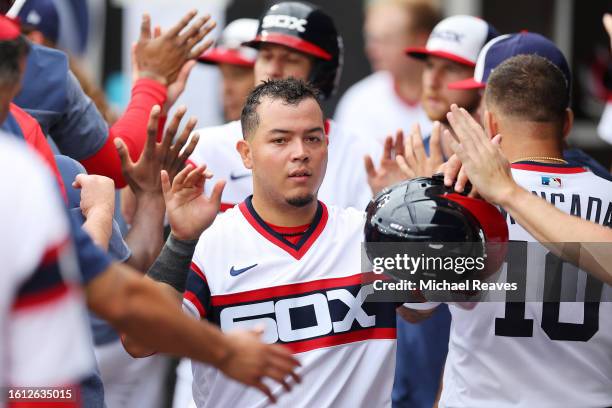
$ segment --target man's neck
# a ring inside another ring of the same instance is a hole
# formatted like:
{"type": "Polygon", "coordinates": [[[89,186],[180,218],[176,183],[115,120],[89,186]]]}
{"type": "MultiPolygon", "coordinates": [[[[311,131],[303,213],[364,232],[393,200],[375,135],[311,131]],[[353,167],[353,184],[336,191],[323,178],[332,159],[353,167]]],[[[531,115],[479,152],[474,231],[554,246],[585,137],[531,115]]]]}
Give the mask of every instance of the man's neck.
{"type": "Polygon", "coordinates": [[[502,139],[500,146],[507,159],[511,162],[526,160],[555,163],[559,164],[563,157],[563,141],[557,130],[548,125],[520,124],[516,123],[508,130],[501,128],[502,139]]]}
{"type": "Polygon", "coordinates": [[[266,199],[263,194],[254,193],[252,200],[253,207],[259,216],[267,223],[282,227],[292,227],[305,225],[311,223],[315,216],[318,206],[318,202],[316,198],[310,203],[302,207],[296,207],[286,203],[279,203],[275,201],[266,199]]]}

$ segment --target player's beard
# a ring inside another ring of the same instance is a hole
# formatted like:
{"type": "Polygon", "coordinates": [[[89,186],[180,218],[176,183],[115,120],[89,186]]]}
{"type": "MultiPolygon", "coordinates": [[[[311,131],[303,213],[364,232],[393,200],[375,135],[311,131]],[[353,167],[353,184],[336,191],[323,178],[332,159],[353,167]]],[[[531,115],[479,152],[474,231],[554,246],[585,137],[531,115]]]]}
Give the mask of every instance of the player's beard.
{"type": "Polygon", "coordinates": [[[299,208],[304,207],[310,204],[314,201],[314,195],[312,194],[306,194],[306,195],[295,197],[291,197],[286,199],[287,204],[291,205],[291,206],[299,208]]]}
{"type": "MultiPolygon", "coordinates": [[[[468,101],[461,103],[459,107],[463,108],[473,115],[477,112],[480,104],[481,97],[479,93],[475,92],[474,91],[474,95],[468,101]]],[[[431,121],[438,121],[447,126],[450,126],[447,118],[447,114],[450,110],[450,107],[452,103],[448,103],[448,109],[446,112],[442,113],[427,111],[427,109],[425,109],[427,115],[431,121]]]]}

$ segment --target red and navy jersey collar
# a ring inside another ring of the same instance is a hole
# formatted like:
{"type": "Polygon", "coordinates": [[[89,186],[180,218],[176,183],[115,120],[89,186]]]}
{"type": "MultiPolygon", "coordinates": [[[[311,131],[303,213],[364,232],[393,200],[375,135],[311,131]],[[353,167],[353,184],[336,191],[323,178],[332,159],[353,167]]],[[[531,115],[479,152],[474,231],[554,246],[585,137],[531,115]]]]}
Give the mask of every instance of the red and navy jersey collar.
{"type": "Polygon", "coordinates": [[[546,163],[530,161],[522,161],[511,164],[511,168],[521,170],[561,174],[572,174],[588,172],[589,170],[583,167],[574,164],[546,163]]]}
{"type": "Polygon", "coordinates": [[[328,211],[326,207],[322,202],[318,201],[317,209],[313,221],[300,240],[295,244],[292,243],[268,225],[256,212],[252,204],[252,196],[249,196],[246,200],[239,205],[239,209],[245,218],[256,231],[269,241],[285,251],[298,260],[302,258],[303,256],[313,244],[322,232],[328,220],[328,211]]]}

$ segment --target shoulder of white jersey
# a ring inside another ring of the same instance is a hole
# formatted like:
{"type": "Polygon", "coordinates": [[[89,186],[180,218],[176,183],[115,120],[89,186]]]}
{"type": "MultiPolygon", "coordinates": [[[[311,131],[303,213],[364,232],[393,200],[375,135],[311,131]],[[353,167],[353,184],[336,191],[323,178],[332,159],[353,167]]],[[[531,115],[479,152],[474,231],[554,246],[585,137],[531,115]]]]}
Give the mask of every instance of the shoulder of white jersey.
{"type": "Polygon", "coordinates": [[[363,103],[362,98],[371,98],[371,92],[376,92],[389,82],[390,76],[388,72],[384,71],[379,71],[371,74],[360,80],[348,88],[342,97],[339,103],[339,107],[343,103],[363,103]]]}
{"type": "Polygon", "coordinates": [[[610,191],[612,195],[612,181],[602,177],[594,173],[586,167],[566,165],[557,167],[553,166],[544,166],[528,164],[513,164],[511,168],[513,176],[518,177],[517,183],[521,178],[528,177],[536,177],[537,185],[564,188],[563,180],[580,180],[581,183],[588,183],[580,186],[585,188],[594,189],[602,193],[610,191]]]}
{"type": "Polygon", "coordinates": [[[234,149],[236,142],[242,138],[242,131],[240,121],[238,120],[217,126],[205,127],[197,129],[192,132],[192,135],[197,133],[199,137],[199,140],[189,160],[196,164],[200,164],[207,155],[213,153],[219,148],[223,149],[224,148],[234,149]]]}
{"type": "Polygon", "coordinates": [[[196,252],[199,247],[206,247],[207,243],[216,242],[221,239],[224,239],[231,234],[231,230],[239,223],[243,220],[243,215],[242,215],[238,205],[237,205],[221,213],[217,214],[213,222],[200,236],[196,249],[196,252]]]}
{"type": "Polygon", "coordinates": [[[363,137],[360,133],[353,131],[343,124],[333,119],[328,119],[330,146],[334,143],[338,144],[342,144],[348,149],[362,153],[364,152],[368,152],[376,147],[376,144],[374,140],[363,137]]]}
{"type": "Polygon", "coordinates": [[[333,205],[328,205],[324,203],[326,206],[330,222],[338,226],[340,230],[350,230],[357,228],[362,230],[365,223],[365,212],[356,209],[352,207],[344,208],[333,205]]]}

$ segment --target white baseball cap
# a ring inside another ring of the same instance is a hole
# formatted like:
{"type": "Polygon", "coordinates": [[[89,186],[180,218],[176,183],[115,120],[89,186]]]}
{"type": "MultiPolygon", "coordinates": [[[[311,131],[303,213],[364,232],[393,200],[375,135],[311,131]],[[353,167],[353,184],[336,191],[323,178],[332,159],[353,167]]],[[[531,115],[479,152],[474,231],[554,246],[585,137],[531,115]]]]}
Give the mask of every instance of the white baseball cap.
{"type": "Polygon", "coordinates": [[[255,19],[242,18],[233,21],[225,27],[217,44],[212,48],[203,53],[198,59],[199,62],[210,64],[215,64],[224,63],[248,67],[253,67],[257,56],[257,51],[251,47],[242,46],[242,43],[252,40],[256,35],[259,22],[255,19]]]}
{"type": "Polygon", "coordinates": [[[409,56],[420,59],[424,59],[428,56],[434,56],[451,60],[469,66],[475,66],[480,51],[485,44],[493,38],[499,35],[495,28],[482,19],[467,15],[457,15],[446,18],[436,25],[429,37],[425,47],[409,47],[405,51],[409,56]]]}

